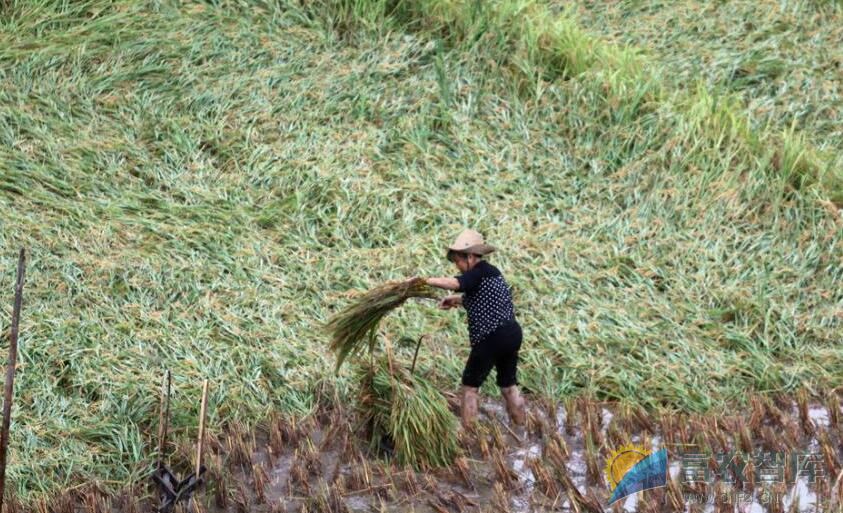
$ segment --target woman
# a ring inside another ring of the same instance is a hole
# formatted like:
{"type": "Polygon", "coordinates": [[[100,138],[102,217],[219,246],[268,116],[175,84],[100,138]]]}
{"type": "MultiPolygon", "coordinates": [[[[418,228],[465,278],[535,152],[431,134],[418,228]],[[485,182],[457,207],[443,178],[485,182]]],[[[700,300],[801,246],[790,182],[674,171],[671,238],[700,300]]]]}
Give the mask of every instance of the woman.
{"type": "Polygon", "coordinates": [[[484,256],[494,251],[494,247],[486,244],[478,232],[468,229],[463,231],[447,249],[447,257],[462,273],[455,277],[433,277],[424,279],[426,283],[435,287],[461,292],[461,295],[449,295],[441,300],[440,307],[446,310],[461,305],[467,310],[469,335],[471,350],[462,376],[461,399],[461,416],[464,427],[470,425],[477,416],[478,390],[487,377],[492,367],[496,368],[496,381],[505,400],[508,415],[513,423],[523,426],[526,416],[524,402],[519,393],[516,378],[518,355],[522,340],[522,329],[516,320],[510,289],[499,270],[484,260],[484,256]]]}

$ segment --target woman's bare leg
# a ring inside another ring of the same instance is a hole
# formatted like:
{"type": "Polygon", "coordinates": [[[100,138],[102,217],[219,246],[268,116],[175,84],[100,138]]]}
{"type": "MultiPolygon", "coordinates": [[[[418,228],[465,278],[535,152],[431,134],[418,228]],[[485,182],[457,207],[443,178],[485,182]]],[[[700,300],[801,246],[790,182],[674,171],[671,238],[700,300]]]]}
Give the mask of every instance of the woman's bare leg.
{"type": "Polygon", "coordinates": [[[466,386],[461,386],[461,416],[463,426],[467,428],[472,425],[477,416],[478,410],[478,388],[466,386]]]}
{"type": "Polygon", "coordinates": [[[521,396],[519,391],[517,385],[514,385],[500,389],[504,398],[507,412],[511,421],[517,425],[524,425],[526,421],[526,414],[525,401],[521,396]]]}

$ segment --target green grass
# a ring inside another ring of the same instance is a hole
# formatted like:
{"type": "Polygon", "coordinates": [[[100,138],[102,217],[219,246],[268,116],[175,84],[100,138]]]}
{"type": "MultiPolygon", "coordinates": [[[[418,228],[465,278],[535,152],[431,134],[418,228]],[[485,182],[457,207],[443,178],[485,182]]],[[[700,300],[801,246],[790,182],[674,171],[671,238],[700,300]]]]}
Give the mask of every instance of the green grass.
{"type": "MultiPolygon", "coordinates": [[[[411,275],[456,275],[441,249],[465,225],[473,226],[499,249],[492,258],[513,285],[525,336],[520,381],[533,391],[556,397],[580,393],[684,411],[716,411],[743,403],[747,392],[825,391],[843,385],[840,338],[843,279],[839,173],[825,147],[813,144],[813,123],[792,133],[757,124],[733,90],[676,88],[657,60],[588,35],[569,15],[553,18],[542,4],[427,1],[401,5],[390,19],[379,2],[310,3],[308,10],[292,4],[187,5],[178,10],[166,3],[91,2],[17,4],[0,26],[0,289],[9,292],[0,319],[8,324],[17,249],[29,247],[9,476],[20,496],[35,497],[84,479],[99,479],[106,488],[146,476],[153,462],[160,372],[173,369],[174,436],[195,436],[201,379],[210,378],[209,427],[217,433],[226,421],[258,422],[275,409],[298,415],[314,407],[313,386],[335,367],[323,323],[350,302],[347,293],[411,275]]],[[[432,335],[421,350],[419,366],[442,388],[456,387],[467,350],[464,318],[426,303],[409,303],[384,322],[385,337],[432,335]]],[[[351,374],[339,377],[346,391],[351,374]]]]}

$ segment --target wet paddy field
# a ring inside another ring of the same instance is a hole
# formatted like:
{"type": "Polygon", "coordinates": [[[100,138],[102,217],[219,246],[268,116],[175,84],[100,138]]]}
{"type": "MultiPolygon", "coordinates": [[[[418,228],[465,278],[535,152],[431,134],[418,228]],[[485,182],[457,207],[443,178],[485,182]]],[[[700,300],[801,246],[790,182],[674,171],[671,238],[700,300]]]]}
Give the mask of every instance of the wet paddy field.
{"type": "MultiPolygon", "coordinates": [[[[459,434],[463,452],[451,467],[438,469],[399,468],[389,462],[388,443],[369,448],[352,414],[339,404],[302,419],[273,419],[264,429],[253,431],[232,426],[226,435],[212,441],[206,460],[205,482],[194,499],[180,504],[178,510],[214,512],[351,512],[410,511],[430,513],[496,511],[513,512],[736,512],[757,513],[841,511],[841,406],[836,395],[823,402],[810,402],[803,396],[798,400],[753,398],[747,411],[729,416],[646,415],[645,411],[581,399],[557,403],[540,400],[530,400],[528,426],[512,429],[501,403],[493,397],[484,399],[477,429],[459,434]],[[607,507],[610,489],[604,469],[614,450],[631,444],[651,452],[666,447],[668,455],[667,487],[636,493],[607,507]],[[779,483],[756,464],[755,454],[782,454],[785,458],[779,483]],[[812,466],[792,467],[790,458],[809,453],[812,466]],[[708,472],[690,463],[702,454],[708,459],[708,472]],[[711,476],[711,482],[689,483],[693,476],[711,476]],[[732,465],[722,463],[724,456],[733,457],[732,465]]],[[[26,508],[12,503],[10,511],[65,512],[152,511],[158,506],[151,485],[140,483],[111,498],[90,484],[26,508]]],[[[177,463],[191,461],[194,447],[187,443],[178,445],[172,469],[188,471],[177,463]]],[[[458,399],[449,395],[451,410],[458,413],[458,399]]]]}

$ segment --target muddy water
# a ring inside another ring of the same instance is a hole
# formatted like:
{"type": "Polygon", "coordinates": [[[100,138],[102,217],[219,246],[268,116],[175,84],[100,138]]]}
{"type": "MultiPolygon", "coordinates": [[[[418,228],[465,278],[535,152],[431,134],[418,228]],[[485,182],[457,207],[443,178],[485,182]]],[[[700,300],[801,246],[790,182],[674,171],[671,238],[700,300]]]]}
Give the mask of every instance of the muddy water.
{"type": "MultiPolygon", "coordinates": [[[[569,413],[559,407],[552,419],[545,409],[530,407],[533,417],[543,419],[553,432],[538,433],[534,430],[510,431],[506,414],[499,400],[486,399],[481,408],[481,422],[488,426],[495,426],[502,435],[504,461],[514,477],[508,490],[494,489],[499,478],[490,461],[475,449],[467,453],[468,483],[456,472],[446,470],[425,474],[394,468],[371,456],[348,458],[338,437],[333,440],[329,426],[314,425],[301,439],[285,444],[280,454],[273,454],[266,439],[257,439],[252,456],[252,465],[265,467],[267,480],[263,490],[263,500],[256,492],[254,471],[248,468],[235,469],[226,476],[229,498],[227,508],[219,507],[212,498],[214,483],[209,481],[209,488],[201,499],[207,512],[263,511],[268,512],[295,511],[337,512],[408,511],[435,513],[508,510],[513,513],[552,511],[574,511],[563,486],[559,497],[545,497],[529,462],[544,459],[545,443],[550,435],[561,437],[567,447],[568,456],[564,464],[571,481],[580,493],[598,498],[605,511],[637,511],[655,490],[629,496],[613,509],[605,506],[610,492],[602,476],[603,466],[610,451],[609,429],[618,416],[607,408],[598,406],[596,412],[603,444],[597,459],[601,476],[598,483],[588,475],[585,441],[578,424],[572,435],[566,428],[569,413]],[[312,464],[302,477],[301,468],[311,445],[315,451],[311,455],[312,464]]],[[[818,496],[818,488],[800,477],[784,494],[780,501],[785,511],[826,512],[828,498],[818,496]],[[817,507],[818,498],[824,499],[826,507],[817,507]]],[[[821,445],[815,433],[825,429],[836,448],[836,459],[843,460],[840,425],[831,429],[828,411],[820,406],[812,406],[807,411],[815,436],[803,436],[796,450],[819,450],[821,445]]],[[[681,461],[670,453],[679,446],[664,441],[677,438],[667,437],[656,428],[657,433],[629,432],[631,441],[656,449],[668,448],[669,476],[680,479],[681,461]]],[[[732,509],[742,513],[768,513],[764,497],[752,492],[732,509]]],[[[682,511],[691,513],[716,511],[714,503],[688,505],[682,511]]],[[[801,419],[795,405],[789,412],[796,424],[801,419]]],[[[830,489],[835,476],[826,476],[830,489]]],[[[673,511],[666,503],[661,511],[673,511]]]]}

